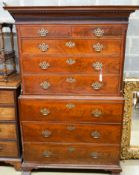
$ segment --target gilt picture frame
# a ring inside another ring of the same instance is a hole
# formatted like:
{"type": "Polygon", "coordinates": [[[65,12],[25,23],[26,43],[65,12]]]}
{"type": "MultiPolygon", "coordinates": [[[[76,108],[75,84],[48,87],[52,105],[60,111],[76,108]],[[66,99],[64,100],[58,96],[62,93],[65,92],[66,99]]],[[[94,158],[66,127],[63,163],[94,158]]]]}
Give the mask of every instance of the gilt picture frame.
{"type": "Polygon", "coordinates": [[[122,137],[121,150],[121,159],[138,159],[139,157],[139,145],[135,146],[134,146],[130,144],[131,134],[131,129],[132,113],[132,109],[133,103],[132,105],[133,97],[133,92],[135,91],[139,91],[139,78],[125,78],[124,82],[125,84],[124,89],[124,93],[125,103],[124,108],[123,125],[122,137]]]}

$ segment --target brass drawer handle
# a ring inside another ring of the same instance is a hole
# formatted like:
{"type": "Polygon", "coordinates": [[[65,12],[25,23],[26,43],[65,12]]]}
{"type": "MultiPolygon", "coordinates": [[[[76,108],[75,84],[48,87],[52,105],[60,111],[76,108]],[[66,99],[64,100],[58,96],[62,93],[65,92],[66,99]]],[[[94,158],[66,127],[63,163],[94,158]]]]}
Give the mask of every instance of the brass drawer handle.
{"type": "Polygon", "coordinates": [[[50,112],[47,108],[42,108],[40,111],[40,112],[43,116],[47,116],[51,113],[50,112]]]}
{"type": "Polygon", "coordinates": [[[66,62],[68,65],[72,65],[76,63],[76,61],[70,58],[66,60],[66,62]]]}
{"type": "Polygon", "coordinates": [[[48,151],[46,151],[43,153],[43,157],[48,158],[52,156],[52,152],[48,151]]]}
{"type": "Polygon", "coordinates": [[[76,129],[76,127],[74,126],[67,126],[67,130],[70,131],[72,131],[76,129]]]}
{"type": "Polygon", "coordinates": [[[76,81],[76,79],[71,77],[67,78],[66,77],[66,82],[71,83],[75,83],[76,81]]]}
{"type": "Polygon", "coordinates": [[[45,81],[40,84],[40,85],[42,89],[46,90],[51,86],[49,82],[45,81]]]}
{"type": "Polygon", "coordinates": [[[48,62],[44,61],[39,63],[39,67],[43,70],[45,70],[49,68],[50,66],[50,64],[48,62]]]}
{"type": "Polygon", "coordinates": [[[71,109],[75,108],[75,105],[71,103],[70,103],[65,106],[69,109],[71,109]]]}
{"type": "Polygon", "coordinates": [[[102,116],[102,111],[98,109],[94,109],[96,110],[92,111],[92,115],[97,118],[100,118],[98,117],[102,116]]]}
{"type": "Polygon", "coordinates": [[[38,48],[39,46],[39,48],[42,52],[46,52],[49,48],[50,47],[46,44],[44,43],[40,43],[42,44],[39,44],[38,48]]]}
{"type": "Polygon", "coordinates": [[[43,132],[42,130],[42,136],[46,138],[50,137],[52,133],[52,132],[48,130],[44,130],[43,132]]]}
{"type": "Polygon", "coordinates": [[[91,136],[95,139],[99,139],[100,137],[100,133],[97,131],[93,131],[91,134],[91,136]]]}
{"type": "Polygon", "coordinates": [[[97,152],[93,152],[90,154],[91,158],[96,159],[98,159],[99,156],[97,152]]]}
{"type": "Polygon", "coordinates": [[[96,62],[92,64],[92,66],[94,69],[94,70],[98,71],[102,70],[103,64],[99,62],[96,62]]]}
{"type": "Polygon", "coordinates": [[[76,44],[74,42],[70,41],[68,42],[66,42],[65,46],[71,48],[75,47],[76,44]]]}
{"type": "Polygon", "coordinates": [[[48,36],[46,35],[49,33],[47,29],[41,28],[42,29],[38,30],[38,34],[42,37],[48,36]]]}
{"type": "Polygon", "coordinates": [[[93,82],[95,83],[91,83],[93,84],[91,85],[94,90],[98,90],[102,88],[103,86],[104,85],[100,82],[93,82]]]}
{"type": "Polygon", "coordinates": [[[93,30],[93,34],[97,37],[102,37],[104,33],[104,30],[100,28],[95,28],[97,29],[93,30]]]}
{"type": "Polygon", "coordinates": [[[68,149],[68,153],[69,152],[71,153],[75,151],[75,148],[73,147],[69,147],[68,149]]]}
{"type": "Polygon", "coordinates": [[[98,43],[93,45],[93,49],[97,52],[101,52],[102,51],[104,47],[103,44],[98,43]]]}

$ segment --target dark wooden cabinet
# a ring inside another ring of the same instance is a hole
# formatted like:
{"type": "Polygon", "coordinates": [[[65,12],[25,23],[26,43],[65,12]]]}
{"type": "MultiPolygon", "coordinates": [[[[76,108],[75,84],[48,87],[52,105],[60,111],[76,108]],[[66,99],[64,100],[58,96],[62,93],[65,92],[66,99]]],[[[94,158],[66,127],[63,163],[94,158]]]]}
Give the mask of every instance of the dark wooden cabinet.
{"type": "Polygon", "coordinates": [[[16,20],[22,81],[22,94],[19,99],[20,111],[20,120],[22,132],[23,148],[23,175],[30,174],[31,169],[44,168],[98,169],[100,170],[111,171],[113,175],[119,174],[121,170],[119,163],[122,126],[122,120],[124,100],[123,95],[123,86],[122,82],[125,48],[126,33],[128,24],[128,18],[131,12],[139,8],[138,6],[98,6],[70,7],[6,7],[16,20]]]}
{"type": "Polygon", "coordinates": [[[0,82],[0,162],[2,162],[7,163],[12,165],[17,169],[15,170],[20,170],[21,168],[21,149],[20,140],[19,121],[18,112],[17,99],[19,95],[20,91],[20,80],[19,75],[11,75],[13,76],[9,77],[8,82],[0,82]]]}

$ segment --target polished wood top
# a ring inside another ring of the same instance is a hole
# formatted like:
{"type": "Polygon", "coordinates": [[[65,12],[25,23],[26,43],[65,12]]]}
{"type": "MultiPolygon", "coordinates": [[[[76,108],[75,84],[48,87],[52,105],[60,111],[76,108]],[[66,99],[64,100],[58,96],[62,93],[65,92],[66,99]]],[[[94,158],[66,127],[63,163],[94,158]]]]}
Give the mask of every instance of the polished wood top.
{"type": "Polygon", "coordinates": [[[85,6],[63,6],[59,5],[61,6],[4,6],[6,7],[3,7],[9,11],[14,11],[29,10],[29,11],[32,10],[38,11],[43,10],[77,10],[75,11],[80,10],[85,10],[98,11],[102,10],[100,11],[111,11],[115,10],[120,11],[125,11],[129,10],[127,11],[137,10],[139,9],[139,5],[101,5],[85,6]]]}

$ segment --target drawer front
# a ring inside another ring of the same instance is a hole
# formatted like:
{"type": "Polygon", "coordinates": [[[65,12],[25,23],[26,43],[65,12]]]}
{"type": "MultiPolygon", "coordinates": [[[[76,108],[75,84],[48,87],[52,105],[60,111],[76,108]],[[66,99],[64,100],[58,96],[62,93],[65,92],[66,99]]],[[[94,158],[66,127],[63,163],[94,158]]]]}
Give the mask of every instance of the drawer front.
{"type": "Polygon", "coordinates": [[[126,25],[107,25],[109,24],[101,25],[100,24],[94,25],[66,25],[68,26],[62,25],[42,25],[44,24],[38,25],[34,25],[27,25],[21,26],[18,28],[20,32],[20,36],[23,37],[30,37],[49,38],[53,38],[57,37],[58,38],[63,37],[63,38],[72,36],[73,37],[87,37],[96,38],[119,37],[117,36],[121,37],[124,33],[126,28],[126,25]]]}
{"type": "Polygon", "coordinates": [[[3,158],[7,157],[16,158],[18,157],[18,152],[17,143],[15,142],[1,142],[0,140],[0,157],[5,157],[3,158]]]}
{"type": "Polygon", "coordinates": [[[126,29],[124,25],[93,25],[87,26],[88,25],[84,26],[76,26],[72,27],[72,36],[75,37],[86,37],[101,38],[101,39],[107,37],[120,37],[125,33],[125,29],[126,29]]]}
{"type": "Polygon", "coordinates": [[[118,163],[119,155],[119,146],[98,146],[90,144],[81,144],[83,145],[77,144],[64,144],[54,143],[56,144],[49,143],[45,143],[41,144],[37,143],[24,143],[24,161],[27,162],[37,162],[51,164],[59,164],[57,163],[66,164],[87,164],[85,165],[94,164],[116,164],[118,163]]]}
{"type": "Polygon", "coordinates": [[[37,40],[29,39],[22,39],[21,44],[21,48],[22,54],[65,54],[93,54],[99,56],[99,55],[103,55],[120,56],[121,52],[122,42],[122,40],[118,39],[112,39],[100,40],[96,39],[92,40],[86,39],[74,39],[76,40],[70,39],[52,40],[45,40],[35,39],[37,40]]]}
{"type": "Polygon", "coordinates": [[[14,92],[12,91],[0,90],[0,104],[14,104],[14,92]]]}
{"type": "Polygon", "coordinates": [[[0,139],[8,139],[11,140],[9,139],[13,140],[16,139],[16,125],[15,124],[11,124],[5,123],[6,124],[1,123],[0,126],[0,139]]]}
{"type": "Polygon", "coordinates": [[[25,121],[48,121],[75,122],[90,122],[117,123],[121,123],[122,119],[123,107],[123,101],[119,101],[118,103],[112,102],[114,101],[109,101],[105,103],[103,101],[77,100],[59,100],[53,99],[55,100],[41,99],[22,99],[21,97],[20,102],[20,111],[22,111],[20,114],[20,120],[25,121]]]}
{"type": "Polygon", "coordinates": [[[39,55],[35,56],[28,56],[24,55],[26,56],[22,56],[21,60],[22,64],[22,68],[24,73],[57,73],[92,73],[94,74],[100,72],[100,70],[102,70],[104,74],[119,74],[120,72],[120,62],[121,62],[120,58],[115,58],[107,57],[101,58],[103,57],[96,57],[96,58],[92,56],[93,57],[60,57],[54,56],[48,57],[39,55]]]}
{"type": "Polygon", "coordinates": [[[13,107],[0,107],[0,121],[5,120],[15,120],[15,108],[13,107]]]}
{"type": "Polygon", "coordinates": [[[19,29],[21,38],[22,37],[26,37],[31,38],[35,37],[44,38],[42,39],[47,38],[51,38],[49,37],[53,38],[57,37],[58,38],[63,37],[63,38],[72,36],[71,35],[71,28],[70,26],[60,25],[23,25],[25,26],[20,26],[19,29]]]}
{"type": "Polygon", "coordinates": [[[98,76],[93,76],[85,74],[81,75],[72,75],[74,74],[67,75],[63,75],[59,74],[55,75],[47,75],[49,74],[44,75],[40,75],[36,74],[37,75],[23,76],[23,93],[26,94],[64,94],[69,95],[73,94],[90,95],[114,95],[119,93],[119,76],[112,75],[108,76],[103,76],[103,82],[99,82],[99,73],[98,76]]]}
{"type": "Polygon", "coordinates": [[[119,144],[120,142],[121,126],[119,125],[105,125],[85,124],[74,124],[46,123],[42,122],[34,123],[36,122],[31,123],[26,122],[22,122],[22,129],[23,137],[24,141],[29,141],[38,142],[36,141],[45,142],[74,142],[72,143],[77,142],[83,143],[81,142],[92,143],[107,143],[111,144],[111,143],[115,144],[119,144]]]}

